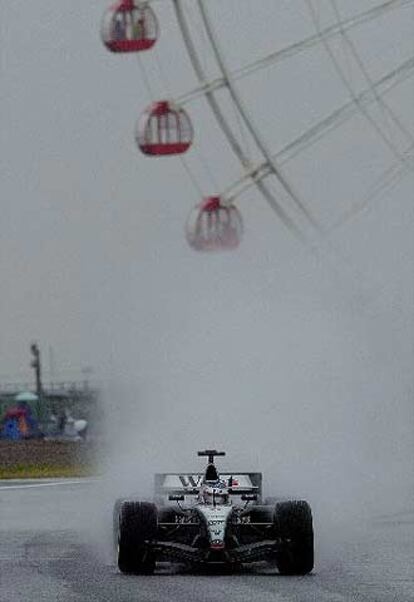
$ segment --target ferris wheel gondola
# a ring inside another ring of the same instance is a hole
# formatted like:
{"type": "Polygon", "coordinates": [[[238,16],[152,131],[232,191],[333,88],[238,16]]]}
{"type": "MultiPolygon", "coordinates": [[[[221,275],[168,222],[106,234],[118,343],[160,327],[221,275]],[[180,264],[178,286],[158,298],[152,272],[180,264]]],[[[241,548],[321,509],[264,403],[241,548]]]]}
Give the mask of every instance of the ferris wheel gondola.
{"type": "Polygon", "coordinates": [[[108,9],[103,18],[101,35],[104,43],[111,52],[122,53],[138,52],[150,49],[156,43],[158,36],[158,22],[154,12],[150,6],[146,3],[129,0],[119,0],[108,9]]]}
{"type": "Polygon", "coordinates": [[[192,125],[189,117],[186,111],[181,107],[172,102],[165,100],[152,103],[143,113],[138,122],[136,130],[136,138],[138,146],[145,155],[158,156],[176,155],[185,153],[190,147],[193,141],[194,134],[192,125]]]}
{"type": "Polygon", "coordinates": [[[243,232],[243,223],[241,215],[237,208],[231,204],[224,204],[221,198],[217,196],[213,196],[205,199],[192,210],[186,225],[186,238],[190,246],[195,250],[205,252],[210,252],[228,250],[233,250],[239,246],[243,232]]]}

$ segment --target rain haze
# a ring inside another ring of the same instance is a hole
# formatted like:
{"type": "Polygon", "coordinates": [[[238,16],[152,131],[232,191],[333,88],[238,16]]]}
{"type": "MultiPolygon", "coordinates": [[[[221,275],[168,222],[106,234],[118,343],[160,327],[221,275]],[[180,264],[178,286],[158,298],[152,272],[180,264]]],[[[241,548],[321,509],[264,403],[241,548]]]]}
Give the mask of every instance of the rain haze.
{"type": "MultiPolygon", "coordinates": [[[[146,495],[154,471],[201,468],[194,451],[211,446],[228,451],[222,467],[264,471],[266,493],[286,492],[310,499],[326,545],[339,537],[325,526],[339,522],[348,527],[367,516],[406,508],[413,496],[414,410],[414,224],[412,155],[414,128],[412,64],[414,12],[411,2],[396,2],[396,7],[350,31],[351,47],[343,35],[330,41],[336,64],[322,42],[238,80],[237,87],[268,147],[280,157],[285,177],[319,226],[312,228],[273,175],[268,185],[304,234],[305,243],[293,236],[254,186],[235,200],[244,218],[245,232],[239,248],[232,253],[202,254],[190,250],[183,232],[188,213],[202,196],[224,193],[244,172],[219,128],[204,96],[185,104],[195,127],[195,144],[183,163],[177,158],[147,158],[140,154],[134,139],[134,126],[142,110],[155,98],[179,98],[198,87],[178,26],[172,2],[154,2],[162,32],[155,50],[138,57],[108,53],[100,41],[99,26],[107,2],[14,1],[1,3],[1,119],[2,225],[0,230],[1,308],[1,381],[31,380],[27,345],[36,339],[44,350],[46,378],[68,379],[90,366],[101,388],[109,449],[105,467],[113,483],[110,497],[136,489],[140,478],[146,495]],[[323,119],[404,65],[408,68],[360,110],[351,111],[343,121],[301,144],[300,137],[323,119]],[[300,140],[290,154],[289,143],[300,140]]],[[[379,0],[287,1],[209,0],[207,8],[231,72],[334,24],[339,14],[343,20],[381,4],[379,0]]],[[[184,3],[209,81],[221,76],[195,1],[184,3]]],[[[224,88],[216,94],[241,145],[254,165],[264,160],[224,88]]]]}

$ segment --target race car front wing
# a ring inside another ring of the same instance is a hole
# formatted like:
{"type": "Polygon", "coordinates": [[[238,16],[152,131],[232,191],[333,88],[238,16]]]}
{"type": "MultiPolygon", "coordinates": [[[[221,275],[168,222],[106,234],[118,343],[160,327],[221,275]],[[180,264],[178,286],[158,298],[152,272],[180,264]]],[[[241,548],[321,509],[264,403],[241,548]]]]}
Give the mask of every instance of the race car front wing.
{"type": "Polygon", "coordinates": [[[213,550],[196,548],[189,545],[173,542],[155,541],[151,542],[150,546],[153,551],[167,560],[189,562],[193,564],[202,564],[213,561],[233,564],[248,563],[268,559],[272,556],[277,554],[280,544],[279,540],[265,540],[260,542],[243,545],[230,549],[225,549],[218,553],[213,550]]]}

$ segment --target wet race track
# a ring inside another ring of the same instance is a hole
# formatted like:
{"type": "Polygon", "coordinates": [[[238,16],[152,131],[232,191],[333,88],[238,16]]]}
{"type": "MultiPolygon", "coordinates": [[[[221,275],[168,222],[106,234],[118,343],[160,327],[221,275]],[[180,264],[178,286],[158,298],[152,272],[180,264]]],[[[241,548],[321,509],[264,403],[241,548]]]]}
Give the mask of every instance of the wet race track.
{"type": "Polygon", "coordinates": [[[317,550],[315,572],[307,577],[280,577],[274,570],[260,566],[251,567],[237,574],[210,574],[194,573],[183,567],[163,564],[154,576],[134,577],[121,575],[114,564],[110,549],[110,514],[103,506],[99,483],[86,481],[18,482],[0,482],[0,600],[10,602],[37,602],[58,600],[62,602],[88,601],[105,602],[161,602],[175,600],[202,602],[231,601],[278,602],[339,602],[343,601],[402,602],[414,601],[414,509],[374,517],[358,526],[353,534],[334,542],[326,550],[323,542],[319,541],[316,523],[317,550]]]}

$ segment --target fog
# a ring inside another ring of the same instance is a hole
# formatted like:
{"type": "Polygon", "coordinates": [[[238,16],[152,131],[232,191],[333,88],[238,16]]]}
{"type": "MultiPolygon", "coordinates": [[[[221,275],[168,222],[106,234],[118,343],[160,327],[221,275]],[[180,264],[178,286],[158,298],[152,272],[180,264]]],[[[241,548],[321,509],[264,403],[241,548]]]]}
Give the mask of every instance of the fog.
{"type": "MultiPolygon", "coordinates": [[[[43,349],[53,348],[57,376],[62,379],[90,365],[102,391],[105,448],[99,468],[104,478],[88,501],[83,527],[100,507],[107,526],[96,529],[101,535],[110,525],[107,513],[116,497],[134,492],[150,497],[153,472],[203,468],[194,452],[210,446],[227,451],[222,469],[263,471],[265,495],[290,495],[308,499],[314,511],[320,545],[333,549],[339,539],[371,517],[412,506],[414,442],[414,298],[413,173],[373,197],[366,208],[324,240],[303,247],[283,226],[254,188],[237,200],[246,224],[245,238],[236,254],[197,255],[186,246],[182,229],[188,212],[199,199],[179,161],[156,161],[138,156],[133,139],[134,122],[150,97],[135,57],[115,57],[106,52],[99,40],[99,20],[107,2],[64,4],[45,0],[39,7],[18,0],[0,5],[4,33],[2,119],[3,224],[0,241],[2,333],[0,341],[3,374],[31,379],[27,358],[28,343],[36,338],[43,349]],[[31,27],[22,27],[22,13],[31,27]]],[[[283,166],[286,176],[325,230],[368,195],[396,159],[359,113],[283,166]]],[[[277,151],[349,98],[321,45],[311,51],[240,82],[240,90],[268,144],[277,151]]],[[[211,1],[213,19],[232,70],[270,52],[315,32],[304,3],[282,3],[274,20],[267,19],[275,0],[258,3],[211,1]],[[240,35],[248,21],[251,36],[240,35]]],[[[203,99],[191,106],[198,139],[187,161],[205,195],[221,192],[242,173],[203,99]]],[[[408,9],[396,10],[354,32],[353,39],[373,78],[383,77],[412,54],[412,22],[406,16],[408,9]]],[[[155,95],[182,94],[196,86],[171,7],[168,2],[155,4],[163,26],[158,58],[145,56],[145,68],[155,95]],[[165,67],[168,83],[160,75],[159,61],[165,67]]],[[[412,80],[395,85],[385,99],[413,137],[412,80]]],[[[349,53],[336,41],[335,50],[358,92],[368,86],[349,53]]],[[[383,124],[398,149],[405,152],[406,142],[377,104],[371,114],[383,124]]],[[[337,3],[347,16],[375,5],[370,0],[337,3]]],[[[203,60],[210,77],[217,76],[217,67],[202,36],[203,60]]],[[[219,93],[231,125],[239,127],[226,91],[219,93]]],[[[321,26],[331,23],[332,15],[327,2],[320,2],[321,26]]],[[[255,161],[258,154],[245,130],[237,133],[255,161]]],[[[272,183],[276,196],[288,207],[289,200],[277,182],[272,183]]],[[[187,2],[193,28],[201,26],[191,2],[187,2]]]]}
{"type": "Polygon", "coordinates": [[[123,379],[115,377],[105,397],[111,447],[107,471],[109,492],[114,496],[135,492],[145,498],[150,496],[153,472],[202,469],[204,463],[195,457],[195,450],[213,447],[227,451],[227,457],[217,461],[224,470],[263,470],[265,495],[290,495],[310,500],[314,513],[319,547],[331,549],[373,517],[406,509],[412,503],[413,477],[412,342],[406,320],[395,311],[396,296],[370,295],[356,287],[354,280],[332,270],[330,263],[305,258],[299,252],[285,269],[270,262],[260,268],[240,269],[240,263],[227,260],[225,269],[217,263],[208,267],[204,258],[204,278],[196,277],[199,288],[195,297],[190,294],[184,308],[169,307],[171,318],[155,329],[143,352],[140,341],[131,336],[124,356],[121,351],[118,363],[124,367],[123,379]],[[136,371],[130,366],[145,354],[145,369],[137,363],[136,371]]]}

